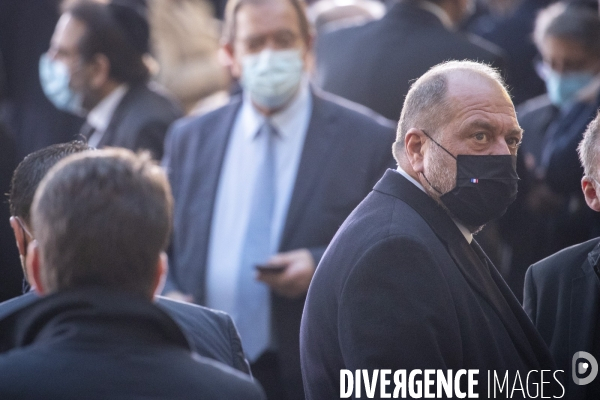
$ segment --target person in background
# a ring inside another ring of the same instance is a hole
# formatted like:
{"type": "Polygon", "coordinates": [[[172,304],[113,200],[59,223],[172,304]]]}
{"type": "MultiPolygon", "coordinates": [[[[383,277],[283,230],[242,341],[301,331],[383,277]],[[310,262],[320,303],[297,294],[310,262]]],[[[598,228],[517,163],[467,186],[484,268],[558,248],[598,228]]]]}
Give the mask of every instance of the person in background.
{"type": "Polygon", "coordinates": [[[45,94],[57,108],[85,116],[86,122],[79,133],[94,147],[115,146],[134,150],[147,149],[158,159],[162,158],[164,137],[168,126],[182,114],[178,105],[159,89],[148,82],[150,74],[143,57],[149,50],[149,23],[137,8],[116,3],[83,2],[75,2],[64,11],[56,26],[49,49],[40,59],[40,77],[45,94]]]}
{"type": "Polygon", "coordinates": [[[159,71],[153,79],[168,89],[184,107],[187,114],[201,104],[209,102],[206,98],[217,93],[227,91],[230,83],[230,78],[227,69],[220,63],[218,55],[220,26],[217,20],[213,18],[210,3],[206,0],[148,0],[149,23],[151,28],[152,54],[158,63],[159,71]]]}
{"type": "MultiPolygon", "coordinates": [[[[250,373],[248,363],[244,356],[238,333],[231,319],[227,314],[202,307],[170,300],[158,295],[155,300],[158,306],[168,313],[181,327],[198,354],[221,362],[245,373],[250,373]]],[[[9,198],[11,212],[10,223],[13,229],[18,251],[21,257],[24,274],[29,279],[25,266],[28,245],[35,239],[31,218],[31,207],[35,192],[43,178],[52,167],[61,160],[70,155],[90,150],[86,144],[77,141],[68,143],[53,145],[35,152],[28,156],[20,163],[13,176],[9,198]]],[[[25,279],[24,295],[0,304],[0,353],[15,348],[15,320],[19,318],[20,310],[35,301],[38,297],[35,291],[30,290],[29,280],[25,279]]]]}
{"type": "Polygon", "coordinates": [[[155,293],[160,292],[167,267],[166,247],[172,222],[172,198],[166,175],[150,158],[148,153],[137,156],[124,148],[80,153],[67,157],[52,168],[40,183],[31,210],[31,223],[37,239],[29,244],[27,258],[28,275],[35,289],[43,298],[25,307],[15,321],[18,349],[0,355],[0,398],[92,399],[122,398],[196,399],[200,396],[212,399],[264,399],[263,390],[249,376],[193,353],[184,333],[168,314],[152,303],[155,293]]]}
{"type": "MultiPolygon", "coordinates": [[[[558,368],[566,370],[566,398],[575,400],[600,398],[600,379],[596,378],[591,383],[584,385],[575,384],[571,377],[574,372],[583,379],[581,371],[573,371],[573,366],[582,364],[579,359],[577,363],[572,359],[577,352],[584,351],[600,359],[600,295],[600,236],[585,242],[571,246],[534,264],[527,270],[524,294],[524,308],[550,349],[558,368]]],[[[600,212],[600,112],[587,128],[578,147],[580,160],[584,170],[584,176],[581,180],[581,187],[588,207],[595,212],[600,212]]]]}
{"type": "Polygon", "coordinates": [[[185,119],[175,123],[166,140],[163,163],[169,175],[175,199],[175,221],[170,257],[170,270],[164,294],[228,312],[236,323],[254,375],[263,384],[270,400],[304,399],[300,368],[299,331],[304,298],[317,264],[341,223],[393,162],[389,149],[393,141],[393,124],[360,106],[318,92],[308,84],[307,61],[310,54],[312,38],[303,2],[298,0],[233,0],[228,4],[224,35],[225,48],[235,77],[240,79],[244,94],[232,98],[226,106],[199,117],[185,119]]]}
{"type": "Polygon", "coordinates": [[[584,197],[579,187],[583,172],[577,153],[577,147],[588,124],[595,116],[600,103],[600,19],[597,13],[584,6],[560,2],[553,4],[540,12],[536,20],[534,35],[534,40],[543,60],[538,67],[546,83],[547,93],[528,101],[517,108],[517,117],[526,134],[520,154],[522,165],[519,199],[505,230],[509,242],[512,246],[511,275],[508,280],[516,293],[521,293],[525,272],[529,265],[568,246],[585,241],[600,235],[600,217],[586,206],[584,197]]]}
{"type": "Polygon", "coordinates": [[[15,143],[14,153],[15,164],[32,152],[55,143],[65,142],[73,139],[85,121],[81,117],[57,109],[45,96],[40,82],[38,65],[40,57],[46,50],[54,29],[59,18],[59,0],[21,0],[19,1],[0,1],[0,52],[2,56],[0,68],[5,74],[4,92],[0,99],[0,120],[13,138],[15,143]]]}
{"type": "Polygon", "coordinates": [[[403,0],[394,4],[383,18],[363,25],[335,31],[317,37],[315,49],[316,67],[314,78],[316,85],[327,91],[366,106],[387,118],[397,122],[403,102],[412,81],[424,74],[428,69],[441,62],[454,59],[467,59],[489,63],[498,68],[504,67],[503,53],[498,47],[478,37],[468,36],[455,31],[458,24],[470,11],[471,0],[403,0]]]}

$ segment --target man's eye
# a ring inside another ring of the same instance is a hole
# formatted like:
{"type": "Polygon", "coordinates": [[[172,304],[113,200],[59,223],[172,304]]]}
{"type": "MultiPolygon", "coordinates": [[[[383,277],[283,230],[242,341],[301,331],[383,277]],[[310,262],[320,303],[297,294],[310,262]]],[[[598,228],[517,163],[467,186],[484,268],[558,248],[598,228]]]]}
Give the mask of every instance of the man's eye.
{"type": "Polygon", "coordinates": [[[515,148],[520,146],[521,142],[518,138],[508,138],[507,140],[507,144],[511,147],[515,147],[515,148]]]}
{"type": "Polygon", "coordinates": [[[477,141],[481,141],[485,140],[486,136],[484,133],[476,133],[474,136],[474,137],[477,141]]]}

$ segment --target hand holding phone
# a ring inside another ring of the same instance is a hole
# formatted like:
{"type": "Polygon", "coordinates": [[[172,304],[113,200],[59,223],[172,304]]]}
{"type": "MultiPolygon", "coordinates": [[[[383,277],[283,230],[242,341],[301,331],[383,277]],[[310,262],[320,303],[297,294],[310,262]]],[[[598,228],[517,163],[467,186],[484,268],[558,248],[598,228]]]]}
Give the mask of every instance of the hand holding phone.
{"type": "Polygon", "coordinates": [[[284,271],[287,267],[287,265],[281,264],[258,264],[254,266],[256,270],[262,273],[280,273],[284,271]]]}

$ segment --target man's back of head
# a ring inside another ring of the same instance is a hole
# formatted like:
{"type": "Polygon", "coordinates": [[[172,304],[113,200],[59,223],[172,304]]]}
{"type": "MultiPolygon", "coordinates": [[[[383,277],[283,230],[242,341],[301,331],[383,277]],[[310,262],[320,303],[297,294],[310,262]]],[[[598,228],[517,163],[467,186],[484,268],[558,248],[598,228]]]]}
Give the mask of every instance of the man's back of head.
{"type": "Polygon", "coordinates": [[[89,286],[98,286],[125,291],[151,298],[158,285],[166,263],[163,252],[166,248],[171,226],[172,210],[172,200],[169,186],[164,172],[146,155],[135,156],[131,151],[113,149],[84,154],[74,155],[62,161],[51,170],[41,183],[32,206],[32,221],[38,244],[31,259],[34,278],[41,294],[89,286]]]}

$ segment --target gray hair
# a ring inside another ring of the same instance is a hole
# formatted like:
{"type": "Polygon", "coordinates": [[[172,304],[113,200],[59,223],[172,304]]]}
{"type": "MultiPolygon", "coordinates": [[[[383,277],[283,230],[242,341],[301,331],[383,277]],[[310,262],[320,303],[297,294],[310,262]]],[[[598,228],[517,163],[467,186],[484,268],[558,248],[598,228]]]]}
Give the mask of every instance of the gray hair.
{"type": "Polygon", "coordinates": [[[558,38],[572,40],[581,44],[584,48],[598,57],[600,57],[600,19],[597,13],[585,6],[558,2],[547,7],[539,12],[535,22],[535,26],[533,34],[533,39],[535,43],[539,48],[546,37],[550,36],[558,38]]]}
{"type": "Polygon", "coordinates": [[[406,97],[398,126],[396,140],[394,144],[394,156],[399,160],[399,149],[403,147],[406,134],[411,128],[417,127],[425,130],[432,135],[442,126],[452,119],[455,110],[447,96],[448,86],[448,75],[455,73],[464,73],[481,77],[497,83],[502,90],[508,94],[506,86],[503,79],[498,71],[489,65],[477,62],[464,60],[465,61],[450,61],[439,64],[433,67],[413,83],[406,97]]]}
{"type": "Polygon", "coordinates": [[[596,117],[588,126],[585,132],[584,132],[582,141],[578,144],[578,152],[580,161],[583,167],[585,176],[595,178],[598,171],[597,164],[597,156],[600,149],[600,144],[598,140],[600,133],[600,113],[599,111],[596,117]]]}

